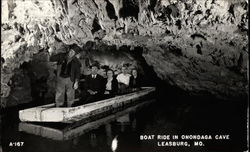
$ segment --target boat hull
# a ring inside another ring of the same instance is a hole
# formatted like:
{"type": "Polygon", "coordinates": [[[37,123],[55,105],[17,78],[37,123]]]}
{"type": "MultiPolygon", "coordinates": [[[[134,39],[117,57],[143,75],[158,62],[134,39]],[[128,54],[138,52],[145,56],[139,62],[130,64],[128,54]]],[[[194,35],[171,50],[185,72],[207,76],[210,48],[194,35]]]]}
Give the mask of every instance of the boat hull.
{"type": "Polygon", "coordinates": [[[24,122],[20,122],[19,125],[19,131],[25,132],[31,134],[40,136],[45,137],[50,139],[63,141],[64,140],[70,140],[74,138],[78,137],[86,133],[103,125],[108,124],[115,120],[120,120],[118,119],[128,115],[130,112],[134,112],[141,109],[142,107],[147,106],[148,106],[156,100],[152,99],[135,105],[118,112],[114,114],[109,115],[100,119],[96,120],[86,123],[85,122],[78,124],[70,124],[65,127],[66,128],[60,129],[54,128],[49,126],[38,124],[24,122]]]}
{"type": "Polygon", "coordinates": [[[142,90],[124,95],[118,96],[111,98],[79,106],[75,107],[62,107],[64,108],[55,107],[55,104],[50,104],[32,108],[21,110],[19,112],[19,119],[23,122],[57,122],[70,123],[74,122],[103,113],[116,109],[120,109],[118,108],[121,107],[127,106],[148,95],[155,91],[155,87],[143,87],[142,90]]]}

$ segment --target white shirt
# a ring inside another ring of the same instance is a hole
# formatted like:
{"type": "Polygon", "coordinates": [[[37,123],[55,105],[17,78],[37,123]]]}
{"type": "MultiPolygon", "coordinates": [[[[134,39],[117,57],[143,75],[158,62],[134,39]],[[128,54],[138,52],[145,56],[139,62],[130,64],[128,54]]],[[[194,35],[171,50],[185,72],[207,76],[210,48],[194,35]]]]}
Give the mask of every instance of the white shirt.
{"type": "Polygon", "coordinates": [[[108,79],[107,82],[106,86],[106,90],[110,90],[108,91],[112,90],[112,80],[114,79],[108,79]]]}
{"type": "Polygon", "coordinates": [[[129,85],[130,76],[132,75],[128,74],[124,74],[122,73],[118,75],[117,78],[118,83],[122,83],[126,85],[129,85]]]}

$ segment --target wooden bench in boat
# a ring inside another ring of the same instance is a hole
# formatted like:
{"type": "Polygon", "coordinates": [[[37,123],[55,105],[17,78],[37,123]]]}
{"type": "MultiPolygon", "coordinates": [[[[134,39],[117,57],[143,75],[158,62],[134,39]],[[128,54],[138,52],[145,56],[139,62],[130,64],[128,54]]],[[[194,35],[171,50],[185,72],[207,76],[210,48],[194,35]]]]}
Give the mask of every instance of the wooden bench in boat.
{"type": "Polygon", "coordinates": [[[134,112],[145,106],[150,104],[156,100],[152,99],[135,105],[116,113],[97,120],[88,123],[78,124],[77,126],[74,124],[68,124],[65,128],[61,129],[54,128],[49,126],[45,126],[37,124],[24,122],[20,122],[19,125],[19,131],[24,132],[31,134],[36,135],[55,140],[59,140],[61,141],[65,140],[69,140],[80,136],[92,130],[97,128],[102,125],[107,124],[123,116],[125,116],[131,112],[134,112]]]}
{"type": "Polygon", "coordinates": [[[128,94],[122,95],[107,99],[91,103],[75,107],[62,107],[64,108],[55,107],[55,103],[36,107],[22,110],[19,111],[19,119],[23,122],[56,122],[71,123],[96,115],[127,105],[131,104],[136,101],[155,91],[155,87],[144,87],[139,91],[134,92],[128,94]]]}

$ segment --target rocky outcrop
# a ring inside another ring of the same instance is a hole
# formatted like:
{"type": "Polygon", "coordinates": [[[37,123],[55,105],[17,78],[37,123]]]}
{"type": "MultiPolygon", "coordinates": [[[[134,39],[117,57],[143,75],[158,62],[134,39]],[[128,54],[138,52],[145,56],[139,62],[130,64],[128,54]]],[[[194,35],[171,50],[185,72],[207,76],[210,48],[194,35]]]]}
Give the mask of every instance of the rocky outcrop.
{"type": "Polygon", "coordinates": [[[248,2],[244,0],[136,0],[56,0],[46,1],[38,0],[36,1],[10,1],[2,4],[6,14],[3,14],[4,22],[2,25],[2,55],[6,61],[5,65],[7,68],[1,81],[2,95],[4,97],[8,96],[9,88],[8,83],[13,74],[13,70],[17,68],[24,62],[32,60],[34,54],[43,51],[54,52],[62,45],[61,41],[65,44],[69,44],[76,43],[80,46],[84,46],[87,41],[92,41],[96,38],[106,45],[111,46],[115,45],[118,48],[124,45],[129,46],[131,52],[135,46],[143,47],[143,56],[146,60],[147,64],[152,66],[158,77],[169,84],[180,88],[193,94],[211,94],[217,97],[229,99],[233,97],[238,98],[247,96],[248,86],[248,77],[247,73],[248,57],[248,2]]]}

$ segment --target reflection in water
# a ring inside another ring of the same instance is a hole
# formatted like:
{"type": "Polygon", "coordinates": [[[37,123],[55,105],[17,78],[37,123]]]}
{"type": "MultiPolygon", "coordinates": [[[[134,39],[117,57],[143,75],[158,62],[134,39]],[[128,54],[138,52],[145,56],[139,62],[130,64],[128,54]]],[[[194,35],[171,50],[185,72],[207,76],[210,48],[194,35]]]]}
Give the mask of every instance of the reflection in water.
{"type": "MultiPolygon", "coordinates": [[[[83,124],[77,124],[81,126],[75,126],[75,124],[69,125],[62,129],[60,129],[53,127],[41,125],[32,123],[25,123],[23,122],[19,123],[19,131],[25,132],[31,134],[37,135],[55,140],[67,140],[71,139],[76,138],[86,133],[103,125],[105,126],[105,129],[107,137],[107,141],[110,141],[108,145],[110,145],[112,138],[112,128],[110,123],[114,121],[119,122],[116,124],[121,126],[121,132],[124,132],[126,126],[130,125],[130,115],[140,108],[149,104],[153,102],[155,100],[148,100],[150,101],[145,101],[134,106],[128,108],[124,110],[108,116],[92,122],[87,123],[83,120],[83,124]]],[[[90,133],[90,142],[92,147],[96,147],[97,138],[95,133],[90,133]]],[[[77,141],[73,141],[76,142],[77,144],[77,141]]]]}
{"type": "Polygon", "coordinates": [[[131,124],[132,130],[135,131],[136,129],[136,123],[137,123],[136,119],[133,119],[132,123],[131,124]]]}
{"type": "Polygon", "coordinates": [[[121,132],[124,132],[125,131],[125,127],[129,125],[130,123],[130,121],[129,114],[122,116],[116,119],[116,120],[119,124],[121,128],[121,132]]]}
{"type": "Polygon", "coordinates": [[[73,147],[76,147],[79,143],[79,137],[77,137],[73,139],[73,147]]]}
{"type": "Polygon", "coordinates": [[[115,152],[116,151],[118,146],[118,142],[117,137],[119,136],[114,136],[116,137],[112,140],[111,149],[112,151],[115,152]]]}
{"type": "Polygon", "coordinates": [[[107,139],[107,145],[109,145],[109,147],[112,141],[112,131],[111,124],[105,124],[105,128],[107,139]]]}
{"type": "Polygon", "coordinates": [[[246,106],[240,102],[224,102],[220,101],[216,102],[200,102],[187,103],[185,100],[185,104],[174,105],[164,105],[158,102],[150,104],[139,104],[95,121],[83,124],[66,126],[46,125],[27,123],[21,123],[17,126],[18,120],[13,116],[17,116],[17,113],[12,113],[4,117],[2,121],[2,148],[3,152],[63,152],[112,152],[111,143],[117,135],[117,145],[116,152],[125,152],[129,151],[134,152],[159,151],[163,152],[167,151],[176,152],[195,152],[199,151],[206,152],[216,151],[225,152],[230,152],[243,151],[245,147],[246,127],[246,122],[244,110],[246,106]],[[210,140],[204,141],[205,146],[201,147],[159,147],[156,140],[148,141],[140,141],[140,135],[172,135],[176,134],[180,135],[229,134],[232,139],[222,141],[210,140]],[[24,141],[25,147],[8,147],[10,141],[24,141]],[[20,131],[18,133],[18,126],[20,131]]]}
{"type": "Polygon", "coordinates": [[[129,114],[125,114],[127,115],[124,115],[120,117],[119,117],[115,120],[121,124],[129,124],[130,123],[130,119],[129,114]]]}
{"type": "MultiPolygon", "coordinates": [[[[150,100],[148,101],[144,101],[138,104],[131,107],[125,109],[116,113],[94,121],[88,123],[84,122],[78,126],[74,124],[63,127],[60,127],[48,125],[43,125],[40,123],[29,123],[19,122],[19,132],[29,133],[24,135],[29,136],[32,138],[36,137],[31,135],[38,135],[44,139],[42,140],[51,139],[57,141],[63,141],[64,145],[70,144],[69,149],[78,149],[83,146],[87,149],[90,149],[85,151],[90,151],[94,149],[98,151],[102,151],[106,148],[101,147],[106,144],[107,151],[113,150],[113,152],[117,151],[118,145],[118,134],[123,133],[130,125],[135,131],[136,125],[136,117],[134,117],[136,111],[140,111],[140,109],[146,107],[156,100],[150,100]]],[[[57,152],[62,147],[58,147],[57,152]]],[[[47,150],[50,151],[52,150],[47,150]]]]}
{"type": "Polygon", "coordinates": [[[97,145],[97,139],[95,133],[90,133],[90,142],[92,147],[96,147],[97,145]]]}

